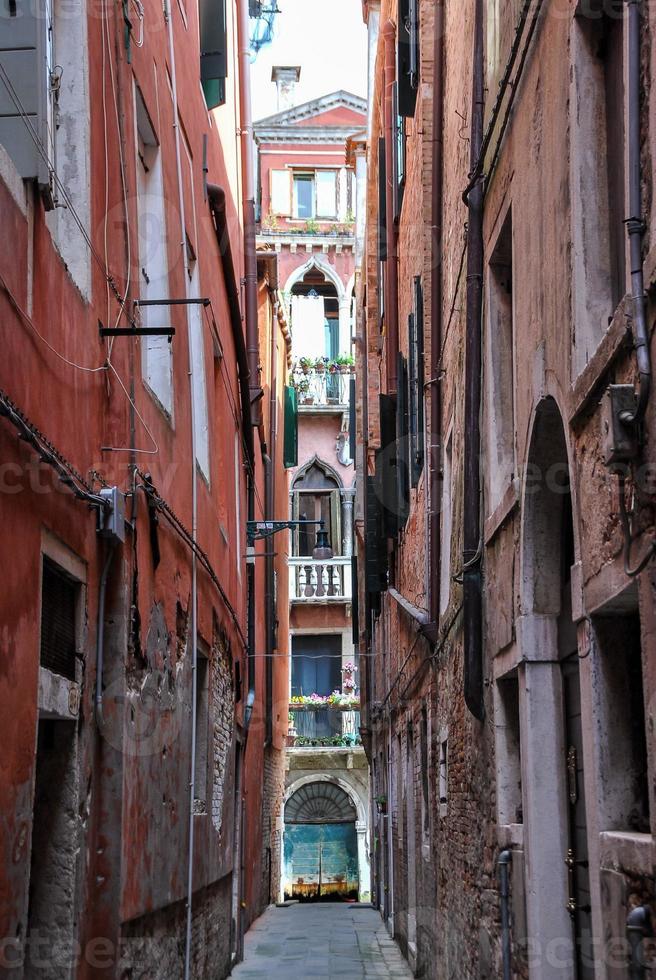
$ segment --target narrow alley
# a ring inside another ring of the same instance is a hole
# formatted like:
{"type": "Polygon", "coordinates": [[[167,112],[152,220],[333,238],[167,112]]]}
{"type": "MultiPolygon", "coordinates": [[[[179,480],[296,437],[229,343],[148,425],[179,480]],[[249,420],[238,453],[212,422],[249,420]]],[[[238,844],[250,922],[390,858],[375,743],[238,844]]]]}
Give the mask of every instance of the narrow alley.
{"type": "Polygon", "coordinates": [[[0,0],[0,980],[599,980],[643,980],[656,975],[656,40],[656,0],[0,0]]]}
{"type": "Polygon", "coordinates": [[[231,974],[235,980],[345,980],[366,980],[372,978],[408,979],[413,976],[396,943],[390,937],[378,914],[370,905],[327,903],[323,904],[291,904],[288,908],[272,907],[263,914],[246,936],[244,960],[231,974]]]}

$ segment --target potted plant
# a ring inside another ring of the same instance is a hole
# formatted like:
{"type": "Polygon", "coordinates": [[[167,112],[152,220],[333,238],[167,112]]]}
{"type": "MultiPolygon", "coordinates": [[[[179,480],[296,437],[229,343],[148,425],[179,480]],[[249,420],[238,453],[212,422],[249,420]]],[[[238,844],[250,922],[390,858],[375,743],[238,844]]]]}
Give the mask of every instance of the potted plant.
{"type": "Polygon", "coordinates": [[[354,358],[350,355],[339,355],[336,360],[339,372],[345,374],[351,373],[354,365],[354,358]]]}
{"type": "Polygon", "coordinates": [[[304,356],[299,359],[299,365],[301,369],[304,374],[308,374],[313,367],[313,363],[312,359],[306,356],[304,356]]]}
{"type": "Polygon", "coordinates": [[[306,222],[304,228],[305,233],[308,234],[315,235],[319,233],[319,226],[315,219],[311,219],[306,222]]]}
{"type": "Polygon", "coordinates": [[[329,373],[334,374],[338,372],[339,366],[337,360],[330,360],[327,365],[329,373]]]}
{"type": "Polygon", "coordinates": [[[385,814],[387,811],[387,794],[380,794],[376,796],[375,795],[374,799],[377,809],[380,814],[385,814]]]}
{"type": "Polygon", "coordinates": [[[323,357],[319,357],[316,361],[314,366],[316,371],[319,373],[324,373],[326,369],[326,361],[323,357]]]}

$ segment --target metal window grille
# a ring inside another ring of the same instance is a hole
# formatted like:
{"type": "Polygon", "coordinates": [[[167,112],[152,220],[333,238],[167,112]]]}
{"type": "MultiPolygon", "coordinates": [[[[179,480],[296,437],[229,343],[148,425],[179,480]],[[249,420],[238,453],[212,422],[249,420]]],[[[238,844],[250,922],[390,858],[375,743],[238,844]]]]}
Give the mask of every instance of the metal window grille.
{"type": "Polygon", "coordinates": [[[48,558],[44,556],[42,579],[40,663],[49,670],[71,680],[75,680],[76,652],[76,616],[79,585],[48,558]]]}

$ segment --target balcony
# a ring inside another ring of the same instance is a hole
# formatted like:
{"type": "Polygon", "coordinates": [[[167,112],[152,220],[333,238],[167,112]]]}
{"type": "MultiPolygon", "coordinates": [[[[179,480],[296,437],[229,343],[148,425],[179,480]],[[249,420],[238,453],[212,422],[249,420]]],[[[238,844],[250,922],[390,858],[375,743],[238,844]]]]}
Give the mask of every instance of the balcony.
{"type": "Polygon", "coordinates": [[[346,365],[341,368],[332,371],[327,368],[322,370],[315,367],[295,366],[292,377],[292,383],[297,391],[299,412],[343,411],[349,404],[349,385],[354,376],[352,367],[346,365]]]}
{"type": "Polygon", "coordinates": [[[328,560],[316,561],[310,558],[300,557],[289,557],[288,562],[290,577],[290,602],[309,603],[350,602],[352,597],[351,557],[336,557],[328,560]]]}
{"type": "Polygon", "coordinates": [[[300,705],[291,701],[289,708],[289,727],[287,739],[288,747],[301,748],[314,747],[331,748],[348,748],[361,745],[361,740],[359,732],[360,720],[359,701],[355,701],[352,705],[325,704],[313,705],[300,705]]]}

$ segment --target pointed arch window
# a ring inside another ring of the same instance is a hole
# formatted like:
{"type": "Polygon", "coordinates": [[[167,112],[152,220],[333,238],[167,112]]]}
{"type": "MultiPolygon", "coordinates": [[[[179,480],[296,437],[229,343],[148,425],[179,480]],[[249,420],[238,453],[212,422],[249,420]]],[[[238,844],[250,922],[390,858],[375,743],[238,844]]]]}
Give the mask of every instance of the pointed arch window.
{"type": "MultiPolygon", "coordinates": [[[[340,486],[337,478],[327,465],[316,459],[295,478],[292,491],[292,520],[323,520],[329,537],[331,547],[335,556],[342,554],[342,506],[340,486]]],[[[316,544],[316,536],[319,526],[306,525],[295,529],[293,540],[293,552],[296,557],[311,557],[316,544]]]]}

